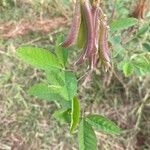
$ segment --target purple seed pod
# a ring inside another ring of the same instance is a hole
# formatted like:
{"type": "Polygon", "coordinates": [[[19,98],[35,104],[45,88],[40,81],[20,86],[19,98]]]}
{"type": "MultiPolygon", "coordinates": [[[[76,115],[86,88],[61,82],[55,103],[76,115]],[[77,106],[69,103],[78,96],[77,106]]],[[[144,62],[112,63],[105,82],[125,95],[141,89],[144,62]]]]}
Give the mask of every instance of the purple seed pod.
{"type": "Polygon", "coordinates": [[[60,44],[64,47],[68,47],[73,44],[75,40],[79,30],[81,17],[81,13],[80,0],[76,0],[75,11],[72,22],[69,32],[66,38],[63,43],[60,44]]]}
{"type": "Polygon", "coordinates": [[[101,15],[100,25],[99,40],[99,55],[100,55],[99,57],[101,58],[101,62],[105,64],[106,65],[110,66],[109,50],[108,43],[108,32],[107,19],[103,13],[101,9],[100,11],[101,15]]]}
{"type": "Polygon", "coordinates": [[[92,51],[90,57],[89,56],[91,70],[93,70],[96,66],[97,59],[96,61],[97,58],[96,57],[96,52],[98,49],[98,45],[99,31],[99,10],[98,5],[93,5],[92,8],[93,21],[94,31],[94,46],[92,51]]]}
{"type": "Polygon", "coordinates": [[[93,20],[92,9],[90,4],[88,0],[84,0],[82,4],[83,13],[85,18],[85,21],[87,29],[87,39],[86,43],[85,52],[84,58],[88,55],[89,58],[91,54],[94,46],[94,31],[93,20]]]}
{"type": "Polygon", "coordinates": [[[97,6],[96,8],[93,9],[95,9],[94,12],[93,16],[94,28],[95,32],[94,30],[95,37],[94,41],[95,39],[95,43],[94,44],[96,49],[98,49],[98,45],[99,31],[99,25],[100,23],[99,18],[100,12],[97,6]]]}
{"type": "Polygon", "coordinates": [[[92,71],[95,67],[96,68],[97,59],[96,56],[96,48],[92,53],[92,54],[89,59],[90,63],[90,67],[92,71]]]}
{"type": "Polygon", "coordinates": [[[107,34],[108,30],[107,26],[105,26],[103,36],[103,41],[102,48],[102,52],[104,56],[105,61],[110,62],[109,53],[108,40],[108,35],[107,34]]]}

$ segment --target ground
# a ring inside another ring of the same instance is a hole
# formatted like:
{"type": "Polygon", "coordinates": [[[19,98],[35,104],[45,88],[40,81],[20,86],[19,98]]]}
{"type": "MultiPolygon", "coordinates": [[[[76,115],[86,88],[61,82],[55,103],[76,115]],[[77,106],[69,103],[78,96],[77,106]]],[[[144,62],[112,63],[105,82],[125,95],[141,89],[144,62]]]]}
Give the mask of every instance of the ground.
{"type": "MultiPolygon", "coordinates": [[[[70,23],[71,11],[73,7],[71,2],[61,0],[62,3],[58,4],[58,1],[45,0],[41,1],[22,1],[4,1],[0,2],[0,86],[0,150],[77,150],[78,148],[76,135],[74,136],[70,135],[66,125],[58,122],[51,116],[56,109],[55,103],[47,102],[27,95],[27,90],[31,84],[43,79],[42,71],[37,70],[19,60],[16,54],[16,48],[22,45],[36,45],[42,47],[51,49],[54,42],[57,34],[66,33],[68,26],[70,23]]],[[[111,71],[105,72],[96,69],[96,72],[92,74],[91,82],[88,83],[86,87],[79,86],[78,94],[82,107],[85,108],[87,113],[91,112],[105,115],[117,123],[124,131],[121,135],[115,137],[98,132],[96,132],[100,150],[114,150],[146,150],[150,149],[150,117],[149,119],[150,111],[149,99],[150,97],[150,75],[148,74],[141,77],[134,75],[127,78],[124,77],[123,73],[117,70],[115,76],[111,71]]],[[[77,56],[77,51],[74,47],[70,52],[70,64],[72,63],[72,59],[77,56]]],[[[82,72],[79,69],[79,74],[82,72]]],[[[127,4],[128,0],[125,1],[127,4]]]]}

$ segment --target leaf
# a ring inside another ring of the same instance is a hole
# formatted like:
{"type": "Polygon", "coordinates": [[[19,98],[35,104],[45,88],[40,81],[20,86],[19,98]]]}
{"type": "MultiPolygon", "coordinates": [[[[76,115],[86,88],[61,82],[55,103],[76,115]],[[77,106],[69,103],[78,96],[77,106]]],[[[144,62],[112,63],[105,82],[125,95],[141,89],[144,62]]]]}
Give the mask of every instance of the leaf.
{"type": "Polygon", "coordinates": [[[113,20],[110,24],[110,30],[113,32],[122,30],[134,25],[137,24],[138,20],[137,22],[137,19],[133,18],[119,18],[121,19],[113,20]]]}
{"type": "Polygon", "coordinates": [[[121,35],[120,34],[118,35],[109,36],[109,41],[112,45],[113,49],[113,58],[118,56],[118,55],[123,53],[124,49],[121,44],[121,35]]]}
{"type": "Polygon", "coordinates": [[[37,96],[38,98],[43,99],[50,101],[60,100],[63,99],[59,94],[59,93],[55,87],[53,88],[54,87],[49,87],[49,85],[44,83],[38,83],[36,84],[31,87],[30,88],[28,91],[29,94],[33,96],[37,96]]]}
{"type": "Polygon", "coordinates": [[[53,116],[55,119],[64,123],[65,122],[70,123],[71,122],[71,118],[70,113],[71,113],[71,109],[70,108],[68,109],[61,109],[57,111],[56,110],[54,114],[53,115],[53,116]]]}
{"type": "Polygon", "coordinates": [[[150,56],[148,52],[147,54],[141,55],[140,54],[136,55],[133,59],[132,57],[132,62],[135,67],[143,70],[144,71],[150,71],[150,56]]]}
{"type": "Polygon", "coordinates": [[[123,70],[124,74],[126,77],[130,75],[132,72],[133,74],[134,69],[132,64],[129,62],[125,62],[123,65],[123,70]]]}
{"type": "Polygon", "coordinates": [[[60,90],[61,92],[61,90],[59,86],[55,87],[57,86],[50,85],[43,83],[38,83],[36,84],[31,87],[30,87],[28,91],[29,95],[36,96],[41,99],[43,99],[49,101],[56,101],[60,102],[60,104],[66,108],[69,108],[70,106],[70,102],[67,102],[63,97],[61,94],[60,90]]]}
{"type": "Polygon", "coordinates": [[[59,69],[55,69],[57,68],[49,70],[46,71],[46,75],[48,82],[49,83],[53,85],[55,85],[64,86],[65,84],[64,75],[64,71],[59,69]]]}
{"type": "Polygon", "coordinates": [[[72,101],[73,97],[76,95],[77,91],[77,80],[75,74],[73,72],[60,70],[58,69],[53,70],[55,69],[51,70],[50,70],[46,72],[48,81],[49,81],[49,83],[56,85],[58,85],[62,87],[61,91],[61,95],[64,96],[62,97],[68,101],[72,101]]]}
{"type": "Polygon", "coordinates": [[[136,36],[137,37],[139,37],[145,33],[149,30],[149,26],[150,26],[149,24],[145,24],[137,31],[136,36]]]}
{"type": "Polygon", "coordinates": [[[90,114],[92,115],[88,115],[86,118],[86,121],[92,126],[99,130],[105,132],[103,133],[115,134],[119,134],[121,130],[116,124],[107,118],[101,115],[94,114],[90,114]]]}
{"type": "Polygon", "coordinates": [[[122,61],[118,62],[117,67],[118,70],[123,70],[123,66],[125,62],[126,64],[126,59],[125,57],[122,61]]]}
{"type": "Polygon", "coordinates": [[[97,148],[97,141],[95,133],[93,129],[90,124],[83,119],[80,124],[79,129],[78,136],[79,150],[96,150],[97,148]]]}
{"type": "Polygon", "coordinates": [[[59,63],[57,58],[55,54],[54,54],[48,50],[40,48],[28,46],[23,46],[25,47],[21,47],[17,49],[17,53],[20,58],[26,62],[38,68],[48,70],[46,69],[51,69],[49,68],[53,67],[61,68],[61,65],[59,63]]]}
{"type": "Polygon", "coordinates": [[[150,52],[150,44],[148,43],[144,43],[142,44],[143,46],[145,51],[150,52]]]}
{"type": "Polygon", "coordinates": [[[61,86],[53,85],[48,85],[48,88],[51,92],[56,93],[60,93],[62,89],[62,87],[61,86]]]}
{"type": "Polygon", "coordinates": [[[71,72],[67,71],[64,72],[65,84],[65,90],[64,90],[66,93],[66,97],[67,95],[68,100],[72,100],[75,95],[76,95],[77,91],[77,80],[75,74],[71,72]]]}
{"type": "Polygon", "coordinates": [[[65,66],[66,62],[67,62],[68,54],[68,49],[66,48],[62,48],[64,47],[60,46],[60,44],[63,40],[63,36],[61,35],[59,36],[58,36],[56,41],[55,48],[55,52],[61,65],[65,66]]]}
{"type": "Polygon", "coordinates": [[[73,132],[77,126],[79,121],[80,115],[80,107],[79,102],[77,98],[78,97],[74,97],[72,101],[71,117],[71,124],[70,129],[70,133],[74,133],[73,132]]]}

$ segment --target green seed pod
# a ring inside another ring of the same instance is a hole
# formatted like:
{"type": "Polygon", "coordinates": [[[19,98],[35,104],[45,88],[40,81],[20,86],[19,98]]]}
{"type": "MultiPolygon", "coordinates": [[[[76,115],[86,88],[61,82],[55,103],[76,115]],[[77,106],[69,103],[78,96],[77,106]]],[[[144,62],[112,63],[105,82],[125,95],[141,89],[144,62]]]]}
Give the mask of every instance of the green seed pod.
{"type": "Polygon", "coordinates": [[[86,38],[86,27],[83,17],[81,19],[80,27],[77,39],[76,44],[78,49],[79,48],[80,49],[84,47],[85,46],[86,38]]]}

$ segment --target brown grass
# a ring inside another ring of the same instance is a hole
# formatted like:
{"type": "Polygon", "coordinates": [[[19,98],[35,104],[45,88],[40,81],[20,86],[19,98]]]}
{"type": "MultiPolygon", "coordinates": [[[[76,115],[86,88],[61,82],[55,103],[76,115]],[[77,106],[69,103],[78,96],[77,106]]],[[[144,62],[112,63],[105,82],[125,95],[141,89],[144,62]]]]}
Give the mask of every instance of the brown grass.
{"type": "Polygon", "coordinates": [[[0,25],[0,36],[3,38],[13,38],[19,35],[22,35],[27,34],[27,33],[32,31],[33,32],[44,32],[46,33],[51,31],[59,27],[63,27],[64,26],[66,22],[64,18],[58,17],[60,18],[48,19],[42,19],[42,20],[39,18],[34,19],[34,21],[31,21],[23,19],[18,22],[13,21],[2,23],[0,25]]]}

